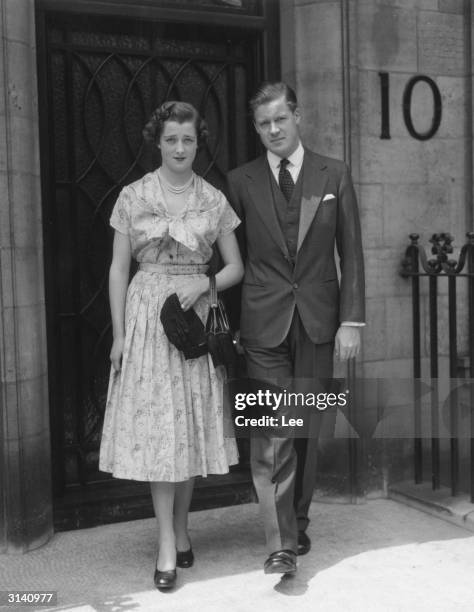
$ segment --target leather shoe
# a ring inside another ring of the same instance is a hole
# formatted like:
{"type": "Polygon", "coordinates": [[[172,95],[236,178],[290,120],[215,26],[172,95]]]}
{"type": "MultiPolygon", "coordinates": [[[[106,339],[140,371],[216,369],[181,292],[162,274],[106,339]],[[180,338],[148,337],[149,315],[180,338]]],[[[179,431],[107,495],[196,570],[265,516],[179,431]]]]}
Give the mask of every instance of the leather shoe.
{"type": "Polygon", "coordinates": [[[279,573],[284,574],[296,573],[296,554],[290,550],[281,550],[273,553],[268,557],[264,564],[264,573],[267,574],[279,573]]]}
{"type": "Polygon", "coordinates": [[[157,589],[171,589],[176,585],[177,575],[176,569],[162,571],[155,568],[154,579],[154,583],[157,589]]]}
{"type": "Polygon", "coordinates": [[[311,541],[305,531],[298,531],[297,546],[297,555],[301,556],[306,554],[310,551],[311,547],[311,541]]]}
{"type": "Polygon", "coordinates": [[[191,568],[194,563],[194,555],[191,547],[186,551],[177,551],[176,563],[178,568],[191,568]]]}

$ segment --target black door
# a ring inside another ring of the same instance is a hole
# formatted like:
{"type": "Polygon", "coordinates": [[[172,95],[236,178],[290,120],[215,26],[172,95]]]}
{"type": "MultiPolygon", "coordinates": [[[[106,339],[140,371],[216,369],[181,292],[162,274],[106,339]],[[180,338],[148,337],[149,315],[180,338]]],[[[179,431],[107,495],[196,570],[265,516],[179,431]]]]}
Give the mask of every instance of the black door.
{"type": "MultiPolygon", "coordinates": [[[[210,9],[211,2],[202,2],[202,8],[167,10],[151,12],[146,21],[137,7],[135,15],[121,15],[120,3],[108,0],[114,9],[107,15],[89,10],[95,2],[73,3],[74,12],[57,12],[55,2],[41,2],[37,13],[46,284],[48,327],[49,375],[57,529],[149,515],[151,511],[146,485],[116,481],[98,471],[98,451],[108,381],[111,334],[107,282],[113,232],[107,222],[120,188],[157,166],[143,146],[141,131],[152,110],[168,98],[192,102],[207,119],[211,133],[209,143],[196,160],[196,170],[221,189],[227,170],[255,156],[256,142],[246,109],[248,96],[255,84],[270,73],[268,42],[278,37],[274,16],[278,3],[236,2],[220,13],[210,9]]],[[[206,479],[198,487],[195,498],[196,507],[233,503],[248,499],[250,492],[246,446],[241,443],[242,464],[227,477],[206,479]]]]}

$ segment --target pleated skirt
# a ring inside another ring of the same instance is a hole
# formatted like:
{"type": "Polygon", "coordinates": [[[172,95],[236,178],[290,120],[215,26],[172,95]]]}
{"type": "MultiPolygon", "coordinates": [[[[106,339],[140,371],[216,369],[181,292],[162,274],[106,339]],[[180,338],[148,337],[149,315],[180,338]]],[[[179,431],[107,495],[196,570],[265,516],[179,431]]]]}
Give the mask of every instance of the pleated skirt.
{"type": "MultiPolygon", "coordinates": [[[[237,446],[232,431],[228,400],[224,401],[225,388],[222,372],[216,371],[208,354],[189,361],[167,340],[160,319],[161,307],[168,296],[176,291],[180,284],[203,275],[169,275],[139,271],[132,280],[127,292],[125,322],[125,342],[121,369],[118,373],[111,368],[100,453],[99,468],[119,478],[146,481],[180,482],[199,475],[227,473],[230,465],[238,462],[237,446]]],[[[208,312],[208,299],[202,298],[193,306],[204,323],[208,312]]]]}

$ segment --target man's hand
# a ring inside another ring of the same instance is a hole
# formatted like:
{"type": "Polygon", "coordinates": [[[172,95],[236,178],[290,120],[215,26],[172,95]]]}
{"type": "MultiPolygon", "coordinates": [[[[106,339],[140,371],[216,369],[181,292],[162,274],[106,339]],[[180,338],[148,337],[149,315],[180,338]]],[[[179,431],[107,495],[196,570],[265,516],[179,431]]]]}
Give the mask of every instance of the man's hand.
{"type": "Polygon", "coordinates": [[[343,361],[358,355],[360,350],[361,340],[360,327],[357,326],[341,325],[338,330],[335,337],[335,354],[337,359],[343,361]]]}

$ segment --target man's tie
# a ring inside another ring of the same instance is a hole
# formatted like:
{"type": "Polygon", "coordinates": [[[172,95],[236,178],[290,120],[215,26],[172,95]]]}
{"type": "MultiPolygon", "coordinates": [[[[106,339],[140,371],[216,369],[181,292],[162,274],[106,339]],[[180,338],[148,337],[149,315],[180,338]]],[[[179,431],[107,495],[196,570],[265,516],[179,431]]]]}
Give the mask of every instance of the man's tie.
{"type": "Polygon", "coordinates": [[[291,199],[294,188],[294,183],[291,175],[287,167],[290,162],[286,159],[282,159],[280,163],[280,168],[278,178],[280,188],[287,202],[291,199]]]}

